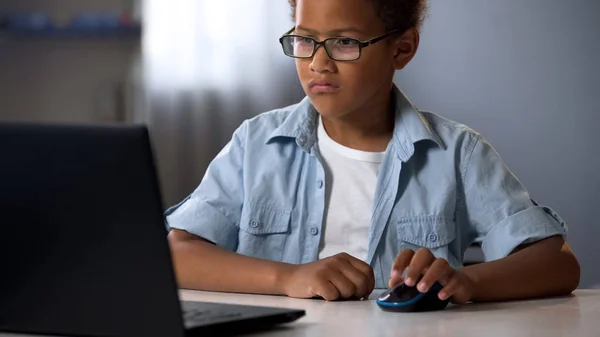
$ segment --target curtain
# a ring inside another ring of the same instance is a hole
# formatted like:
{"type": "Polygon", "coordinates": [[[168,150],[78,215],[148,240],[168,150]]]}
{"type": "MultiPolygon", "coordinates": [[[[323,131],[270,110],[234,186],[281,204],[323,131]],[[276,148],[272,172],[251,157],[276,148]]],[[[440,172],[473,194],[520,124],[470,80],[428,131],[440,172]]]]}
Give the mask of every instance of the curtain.
{"type": "Polygon", "coordinates": [[[144,31],[141,68],[142,88],[135,115],[137,121],[149,124],[160,174],[163,197],[167,206],[176,202],[190,193],[199,184],[210,161],[230,139],[233,131],[246,119],[266,111],[298,102],[304,95],[297,79],[293,61],[283,54],[277,38],[292,27],[289,4],[284,0],[146,0],[143,4],[144,31]]]}

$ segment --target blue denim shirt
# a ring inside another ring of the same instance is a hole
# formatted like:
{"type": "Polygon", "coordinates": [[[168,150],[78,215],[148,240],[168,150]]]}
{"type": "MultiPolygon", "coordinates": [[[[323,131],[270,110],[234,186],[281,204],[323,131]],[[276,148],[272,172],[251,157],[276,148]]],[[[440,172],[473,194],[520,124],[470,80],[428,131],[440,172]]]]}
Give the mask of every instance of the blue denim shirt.
{"type": "MultiPolygon", "coordinates": [[[[393,262],[397,254],[404,249],[428,248],[437,257],[445,258],[453,268],[460,268],[465,250],[474,242],[481,242],[486,261],[503,258],[519,245],[566,233],[566,225],[554,211],[535,202],[488,142],[480,135],[467,127],[434,114],[417,110],[398,88],[394,88],[396,115],[393,137],[389,144],[379,173],[372,212],[367,262],[374,270],[377,288],[386,288],[393,262]]],[[[167,227],[181,229],[210,241],[226,249],[248,256],[296,264],[313,262],[317,259],[325,206],[325,173],[316,147],[317,113],[307,97],[297,105],[265,113],[244,122],[235,132],[231,141],[212,162],[198,188],[186,199],[166,212],[167,227]]]]}

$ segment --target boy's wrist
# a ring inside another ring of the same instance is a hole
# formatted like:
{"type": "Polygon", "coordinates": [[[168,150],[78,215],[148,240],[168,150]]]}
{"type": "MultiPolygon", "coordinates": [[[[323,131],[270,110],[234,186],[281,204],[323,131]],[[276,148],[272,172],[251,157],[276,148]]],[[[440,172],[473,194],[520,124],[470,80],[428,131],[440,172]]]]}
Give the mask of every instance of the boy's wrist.
{"type": "Polygon", "coordinates": [[[485,290],[481,288],[484,286],[484,282],[482,282],[482,277],[481,272],[486,270],[481,268],[481,266],[475,265],[471,265],[473,266],[468,266],[461,269],[460,268],[460,272],[464,274],[469,280],[471,285],[471,296],[470,301],[475,301],[479,298],[479,294],[485,293],[485,290]]]}
{"type": "Polygon", "coordinates": [[[274,276],[273,281],[273,286],[274,292],[278,295],[283,295],[287,296],[287,285],[292,276],[295,265],[284,263],[278,262],[274,264],[273,273],[274,276]]]}

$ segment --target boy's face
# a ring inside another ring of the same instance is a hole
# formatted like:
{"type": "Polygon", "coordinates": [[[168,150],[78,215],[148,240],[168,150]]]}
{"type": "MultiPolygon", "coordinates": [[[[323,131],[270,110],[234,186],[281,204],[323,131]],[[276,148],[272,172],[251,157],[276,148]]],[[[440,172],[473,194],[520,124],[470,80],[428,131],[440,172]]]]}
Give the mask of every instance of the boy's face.
{"type": "MultiPolygon", "coordinates": [[[[328,57],[323,46],[320,46],[312,59],[297,59],[296,63],[298,75],[304,90],[320,114],[329,118],[341,118],[353,112],[364,109],[379,101],[383,97],[389,95],[395,68],[402,68],[405,64],[398,64],[398,56],[402,52],[397,38],[391,37],[363,49],[360,58],[354,61],[335,61],[328,57]],[[329,84],[324,86],[319,84],[329,84]]],[[[369,0],[298,0],[296,10],[296,30],[294,34],[312,37],[319,41],[332,37],[348,37],[365,41],[385,34],[386,30],[382,20],[376,15],[374,7],[369,0]]]]}

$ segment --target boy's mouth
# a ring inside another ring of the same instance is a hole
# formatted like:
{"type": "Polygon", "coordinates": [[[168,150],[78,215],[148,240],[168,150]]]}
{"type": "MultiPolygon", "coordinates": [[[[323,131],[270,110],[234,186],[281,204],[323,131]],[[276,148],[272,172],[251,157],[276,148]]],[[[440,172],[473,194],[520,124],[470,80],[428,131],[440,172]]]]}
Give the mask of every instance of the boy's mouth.
{"type": "Polygon", "coordinates": [[[323,80],[318,80],[314,79],[309,81],[309,87],[311,92],[316,94],[321,93],[333,93],[339,90],[339,86],[331,82],[323,80]]]}

